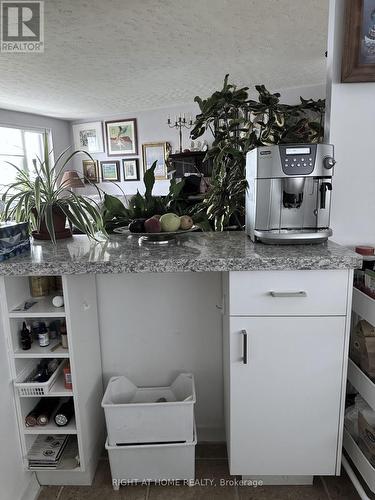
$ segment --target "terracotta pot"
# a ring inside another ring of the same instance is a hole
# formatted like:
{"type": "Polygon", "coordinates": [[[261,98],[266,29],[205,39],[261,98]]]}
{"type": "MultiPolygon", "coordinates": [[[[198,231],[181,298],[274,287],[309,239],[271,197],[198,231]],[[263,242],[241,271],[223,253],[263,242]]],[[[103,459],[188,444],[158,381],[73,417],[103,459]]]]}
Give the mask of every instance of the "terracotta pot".
{"type": "MultiPolygon", "coordinates": [[[[68,238],[72,237],[72,233],[70,228],[66,228],[66,216],[60,208],[56,207],[57,208],[53,208],[53,222],[55,231],[55,235],[56,239],[61,239],[68,238]]],[[[32,234],[35,239],[42,240],[51,240],[50,236],[47,229],[44,219],[41,222],[39,231],[33,231],[32,234]]],[[[35,211],[33,215],[36,215],[35,211]]]]}

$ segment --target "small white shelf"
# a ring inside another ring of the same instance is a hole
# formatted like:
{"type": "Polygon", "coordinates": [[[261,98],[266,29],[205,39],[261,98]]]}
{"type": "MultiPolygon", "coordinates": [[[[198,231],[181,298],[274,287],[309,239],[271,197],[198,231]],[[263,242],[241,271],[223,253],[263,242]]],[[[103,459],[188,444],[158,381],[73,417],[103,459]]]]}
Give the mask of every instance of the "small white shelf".
{"type": "Polygon", "coordinates": [[[17,358],[69,358],[69,350],[62,347],[60,339],[57,339],[50,342],[49,346],[43,347],[39,346],[38,341],[35,339],[30,349],[25,351],[19,348],[14,353],[14,357],[17,358]]]}
{"type": "Polygon", "coordinates": [[[375,410],[375,384],[349,357],[348,364],[348,379],[350,382],[356,389],[371,407],[375,410]]]}
{"type": "Polygon", "coordinates": [[[47,296],[40,298],[30,298],[23,302],[18,306],[22,308],[26,301],[30,302],[34,301],[38,302],[30,308],[26,310],[14,310],[19,308],[18,307],[10,311],[9,312],[9,318],[51,318],[49,317],[57,318],[62,318],[66,316],[64,306],[57,308],[52,305],[52,300],[53,296],[47,296]]]}
{"type": "Polygon", "coordinates": [[[353,296],[352,307],[353,311],[371,324],[375,326],[375,300],[369,296],[358,289],[353,287],[353,296]]]}
{"type": "MultiPolygon", "coordinates": [[[[344,427],[343,440],[343,446],[355,466],[372,492],[375,493],[375,469],[366,457],[355,440],[344,427]]],[[[375,384],[349,357],[347,377],[349,381],[363,398],[372,408],[375,412],[375,384]]],[[[353,292],[352,309],[354,313],[371,324],[375,326],[375,300],[357,288],[353,288],[353,292]]],[[[353,475],[351,479],[355,487],[362,497],[363,490],[355,476],[355,472],[351,471],[353,475]]],[[[349,462],[343,461],[344,468],[350,467],[349,462]]]]}
{"type": "Polygon", "coordinates": [[[50,292],[49,296],[31,299],[29,276],[0,276],[0,291],[1,307],[0,322],[5,336],[11,376],[15,387],[14,396],[21,449],[25,469],[34,471],[39,482],[44,485],[87,484],[93,476],[104,439],[103,417],[100,403],[103,396],[101,386],[97,382],[101,378],[100,345],[97,311],[96,279],[94,275],[84,274],[78,277],[72,276],[62,276],[63,293],[50,292]],[[29,468],[27,457],[29,451],[36,438],[53,434],[68,435],[75,444],[74,456],[80,455],[80,466],[68,465],[69,469],[41,467],[29,468]],[[15,385],[24,370],[28,371],[42,359],[57,358],[64,363],[70,361],[72,371],[73,389],[65,389],[63,372],[57,373],[53,384],[47,394],[35,394],[31,387],[25,387],[25,395],[20,394],[21,387],[15,385]],[[54,398],[75,397],[75,419],[65,427],[57,427],[53,420],[46,426],[25,427],[24,417],[41,397],[54,398]],[[58,339],[51,339],[49,346],[41,347],[36,339],[28,351],[21,350],[20,335],[23,320],[30,324],[37,320],[47,323],[66,320],[69,349],[63,349],[58,339]],[[65,306],[56,309],[52,304],[52,296],[64,294],[65,306]],[[35,303],[31,308],[24,310],[25,301],[35,303]],[[92,425],[82,425],[89,420],[92,425]]]}
{"type": "Polygon", "coordinates": [[[24,434],[31,434],[35,435],[44,434],[77,434],[76,424],[75,422],[75,418],[72,419],[66,426],[60,427],[56,425],[53,421],[49,422],[46,426],[40,426],[28,427],[24,426],[23,429],[24,434]]]}
{"type": "Polygon", "coordinates": [[[368,485],[372,492],[375,492],[375,469],[370,463],[367,459],[358,445],[348,431],[344,427],[343,445],[345,449],[349,455],[352,461],[368,485]]]}

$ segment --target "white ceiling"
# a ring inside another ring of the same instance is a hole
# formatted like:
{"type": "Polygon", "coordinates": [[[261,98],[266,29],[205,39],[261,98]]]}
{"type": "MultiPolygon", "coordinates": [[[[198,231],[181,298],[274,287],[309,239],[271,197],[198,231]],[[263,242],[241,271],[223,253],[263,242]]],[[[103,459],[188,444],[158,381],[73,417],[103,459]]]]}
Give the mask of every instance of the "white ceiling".
{"type": "Polygon", "coordinates": [[[192,102],[195,95],[206,96],[220,86],[225,73],[230,73],[232,82],[251,86],[261,82],[273,90],[322,84],[325,79],[325,57],[327,30],[328,0],[66,0],[45,0],[45,54],[0,54],[0,107],[49,115],[69,119],[79,119],[163,107],[192,102]]]}

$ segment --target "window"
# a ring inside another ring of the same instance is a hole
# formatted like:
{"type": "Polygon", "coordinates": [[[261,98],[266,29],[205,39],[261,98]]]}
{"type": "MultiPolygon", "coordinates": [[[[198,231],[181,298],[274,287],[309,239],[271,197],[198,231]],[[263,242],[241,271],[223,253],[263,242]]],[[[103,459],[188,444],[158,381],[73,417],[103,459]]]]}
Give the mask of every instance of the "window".
{"type": "Polygon", "coordinates": [[[34,173],[33,162],[38,156],[43,162],[43,131],[23,129],[0,126],[0,191],[4,191],[4,187],[15,181],[17,172],[15,168],[8,164],[11,163],[33,175],[34,173]]]}

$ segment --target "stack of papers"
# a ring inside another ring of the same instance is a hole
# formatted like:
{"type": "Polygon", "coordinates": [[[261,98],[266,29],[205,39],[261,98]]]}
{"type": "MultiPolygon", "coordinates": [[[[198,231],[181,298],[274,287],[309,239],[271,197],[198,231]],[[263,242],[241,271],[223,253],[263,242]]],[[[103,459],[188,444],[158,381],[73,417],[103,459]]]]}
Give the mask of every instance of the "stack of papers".
{"type": "Polygon", "coordinates": [[[27,456],[30,469],[37,468],[56,469],[66,446],[69,436],[67,435],[39,435],[33,444],[27,456]]]}

